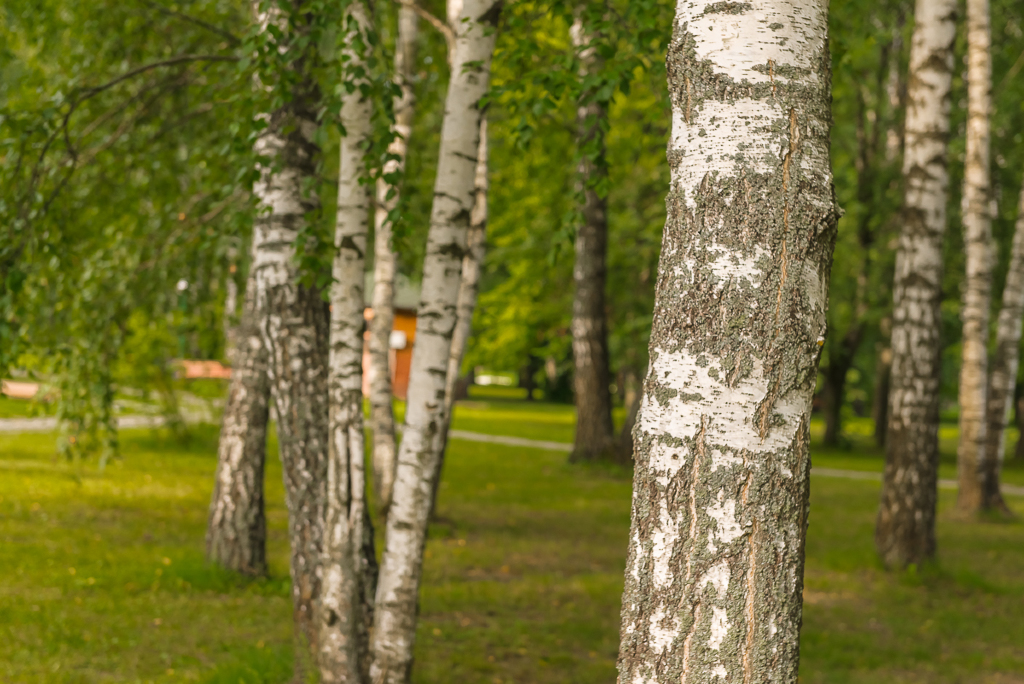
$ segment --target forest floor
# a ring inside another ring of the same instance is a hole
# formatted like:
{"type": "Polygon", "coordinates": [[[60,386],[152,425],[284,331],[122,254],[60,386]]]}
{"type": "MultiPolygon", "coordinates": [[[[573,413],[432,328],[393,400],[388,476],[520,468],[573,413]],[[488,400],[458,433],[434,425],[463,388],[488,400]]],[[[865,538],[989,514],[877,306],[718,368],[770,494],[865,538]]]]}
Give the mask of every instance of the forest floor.
{"type": "MultiPolygon", "coordinates": [[[[292,646],[288,585],[286,522],[279,462],[269,459],[267,483],[271,579],[250,582],[205,565],[202,542],[216,456],[216,427],[197,425],[186,443],[147,429],[123,433],[122,458],[98,473],[94,463],[58,463],[51,434],[0,434],[0,681],[16,683],[177,682],[277,684],[289,679],[292,646]]],[[[624,469],[568,466],[564,452],[453,439],[440,495],[439,516],[428,541],[414,681],[421,683],[614,683],[620,594],[629,522],[630,481],[624,469]]],[[[938,564],[894,575],[881,569],[874,556],[872,537],[879,483],[814,475],[807,553],[801,681],[811,683],[1024,683],[1024,524],[1017,522],[964,522],[951,514],[955,491],[940,492],[938,564]]],[[[472,399],[457,406],[455,429],[560,442],[572,441],[572,407],[510,399],[511,391],[475,387],[472,399]]],[[[880,472],[883,457],[869,442],[870,425],[855,420],[847,426],[851,446],[842,450],[813,449],[815,467],[880,472]]],[[[942,477],[955,478],[955,426],[944,427],[942,477]]],[[[1024,486],[1024,464],[1009,463],[1005,481],[1024,486]]],[[[1010,505],[1024,515],[1024,497],[1009,497],[1010,505]]]]}

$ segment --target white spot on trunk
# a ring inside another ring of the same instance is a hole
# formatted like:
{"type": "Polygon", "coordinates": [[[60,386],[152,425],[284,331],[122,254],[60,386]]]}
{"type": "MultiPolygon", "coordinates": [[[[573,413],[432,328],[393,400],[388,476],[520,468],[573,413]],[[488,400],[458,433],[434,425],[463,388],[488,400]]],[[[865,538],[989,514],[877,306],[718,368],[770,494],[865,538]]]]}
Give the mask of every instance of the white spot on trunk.
{"type": "Polygon", "coordinates": [[[711,627],[711,632],[708,644],[709,648],[713,650],[719,650],[728,632],[730,624],[727,615],[727,610],[716,606],[712,608],[711,627]]]}
{"type": "Polygon", "coordinates": [[[680,535],[680,523],[668,511],[666,500],[662,498],[661,506],[657,528],[652,533],[653,577],[654,584],[659,587],[666,587],[671,584],[673,574],[671,565],[672,555],[672,547],[680,535]]]}
{"type": "Polygon", "coordinates": [[[724,598],[729,584],[731,573],[727,560],[721,560],[709,569],[706,574],[707,581],[711,583],[716,592],[717,598],[724,598]]]}
{"type": "Polygon", "coordinates": [[[705,176],[736,177],[744,170],[759,174],[769,173],[779,165],[779,150],[788,145],[784,140],[782,131],[788,132],[788,128],[776,126],[778,122],[786,119],[786,114],[779,105],[766,101],[742,98],[729,103],[708,100],[698,108],[685,112],[686,104],[673,108],[673,123],[669,150],[685,154],[685,160],[671,168],[672,185],[684,193],[686,206],[691,209],[696,206],[695,195],[705,176]]]}
{"type": "MultiPolygon", "coordinates": [[[[711,367],[705,360],[685,350],[676,352],[654,350],[650,374],[659,384],[678,391],[679,395],[659,401],[651,393],[645,394],[639,418],[640,432],[652,436],[668,436],[681,439],[693,439],[701,427],[701,416],[710,416],[705,442],[721,448],[762,452],[788,447],[792,441],[806,407],[806,399],[796,391],[777,398],[772,411],[783,419],[762,440],[755,424],[756,417],[753,408],[767,395],[768,383],[761,360],[754,358],[752,372],[731,387],[709,374],[711,367]]],[[[671,459],[671,454],[681,454],[685,451],[680,447],[656,446],[651,451],[650,468],[654,471],[668,471],[670,475],[682,466],[683,458],[671,459]]]]}
{"type": "Polygon", "coordinates": [[[680,621],[676,617],[668,621],[670,626],[667,628],[661,626],[669,616],[665,611],[663,607],[659,607],[657,611],[653,614],[650,620],[649,631],[649,638],[651,646],[655,653],[662,653],[670,646],[675,638],[678,634],[680,621]]]}
{"type": "Polygon", "coordinates": [[[718,502],[711,505],[706,509],[709,516],[716,521],[716,529],[711,532],[711,542],[708,546],[715,546],[714,542],[729,543],[740,537],[743,533],[742,527],[735,517],[735,510],[736,502],[732,500],[724,501],[724,492],[720,490],[718,502]]]}
{"type": "Polygon", "coordinates": [[[793,82],[811,85],[817,83],[819,78],[818,70],[812,59],[821,52],[821,20],[818,16],[827,5],[811,0],[795,0],[772,7],[773,3],[758,2],[752,10],[736,13],[717,12],[697,15],[689,8],[690,0],[678,0],[677,17],[691,17],[686,28],[694,38],[697,59],[710,61],[717,71],[737,81],[753,83],[775,82],[793,82]],[[789,70],[784,78],[769,68],[769,61],[802,69],[795,74],[789,70]]]}

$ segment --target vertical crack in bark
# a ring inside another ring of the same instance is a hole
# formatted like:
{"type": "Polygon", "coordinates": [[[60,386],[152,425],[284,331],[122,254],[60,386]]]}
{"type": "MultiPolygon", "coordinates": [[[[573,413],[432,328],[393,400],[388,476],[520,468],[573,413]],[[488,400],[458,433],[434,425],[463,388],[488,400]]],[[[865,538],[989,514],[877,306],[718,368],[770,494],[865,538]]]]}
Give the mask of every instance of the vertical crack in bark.
{"type": "MultiPolygon", "coordinates": [[[[756,517],[750,531],[751,533],[749,547],[747,552],[751,555],[750,565],[746,570],[746,640],[743,646],[743,684],[750,684],[754,677],[754,632],[756,625],[754,598],[757,594],[757,575],[758,563],[756,538],[758,530],[758,523],[756,517]]],[[[743,503],[746,504],[746,492],[750,487],[750,478],[743,488],[743,503]]]]}

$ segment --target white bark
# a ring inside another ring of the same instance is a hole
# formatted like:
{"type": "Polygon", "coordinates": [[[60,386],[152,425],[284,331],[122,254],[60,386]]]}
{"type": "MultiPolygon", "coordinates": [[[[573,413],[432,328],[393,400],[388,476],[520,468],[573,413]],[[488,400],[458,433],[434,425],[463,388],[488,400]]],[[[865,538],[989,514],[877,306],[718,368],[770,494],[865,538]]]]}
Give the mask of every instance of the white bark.
{"type": "Polygon", "coordinates": [[[947,148],[950,126],[949,120],[956,0],[917,0],[909,69],[903,169],[905,184],[901,233],[896,260],[891,343],[892,355],[888,423],[886,434],[887,461],[875,537],[877,548],[885,564],[898,566],[921,562],[935,555],[934,521],[937,486],[942,263],[948,192],[947,148]]]}
{"type": "MultiPolygon", "coordinates": [[[[390,351],[389,340],[394,318],[394,280],[396,272],[396,257],[393,249],[391,225],[389,214],[397,208],[399,201],[399,186],[390,184],[382,178],[378,180],[376,188],[374,255],[374,288],[372,298],[373,318],[369,325],[371,427],[373,434],[373,460],[375,489],[380,508],[385,514],[389,506],[394,478],[396,447],[392,401],[392,387],[389,363],[390,351]]],[[[399,10],[395,63],[395,76],[402,95],[394,102],[396,136],[388,151],[398,158],[385,164],[384,175],[397,174],[403,170],[415,111],[415,95],[413,84],[415,69],[415,51],[418,32],[418,14],[408,6],[402,5],[399,10]]]]}
{"type": "Polygon", "coordinates": [[[223,317],[225,352],[224,356],[230,366],[234,364],[235,353],[238,342],[237,328],[238,324],[237,308],[238,288],[234,278],[235,267],[232,263],[229,274],[225,280],[226,292],[225,296],[223,317]]]}
{"type": "Polygon", "coordinates": [[[667,58],[673,122],[668,151],[671,181],[650,344],[650,365],[636,428],[632,524],[623,598],[619,684],[726,682],[796,682],[809,473],[808,427],[818,359],[825,329],[829,273],[837,219],[829,160],[830,87],[827,0],[760,0],[754,3],[680,2],[667,58]]]}
{"type": "Polygon", "coordinates": [[[488,213],[488,158],[487,119],[482,117],[480,124],[480,138],[478,150],[478,158],[474,181],[475,199],[467,235],[467,251],[462,263],[462,269],[456,308],[457,321],[453,333],[448,361],[445,394],[445,414],[450,423],[451,413],[454,403],[455,388],[471,333],[473,316],[476,305],[483,262],[486,250],[486,228],[488,213]]]}
{"type": "Polygon", "coordinates": [[[488,187],[488,157],[487,120],[485,116],[480,123],[480,138],[475,179],[475,200],[467,236],[467,251],[462,264],[462,270],[456,306],[457,316],[448,359],[445,389],[444,420],[442,427],[442,446],[436,474],[434,478],[431,513],[436,506],[437,494],[443,469],[449,430],[461,368],[472,330],[472,322],[479,290],[479,282],[486,250],[487,197],[488,187]]]}
{"type": "Polygon", "coordinates": [[[365,495],[362,376],[365,255],[371,199],[369,186],[362,181],[366,173],[365,146],[371,134],[372,103],[361,92],[366,78],[353,75],[365,67],[365,57],[354,45],[367,43],[368,18],[366,4],[358,0],[348,6],[344,19],[344,53],[347,58],[344,78],[355,88],[342,97],[341,121],[345,133],[340,141],[340,158],[331,303],[329,375],[329,424],[330,438],[322,568],[322,586],[318,618],[321,682],[364,682],[368,666],[366,659],[372,607],[364,600],[374,589],[376,562],[372,552],[372,535],[365,495]]]}
{"type": "Polygon", "coordinates": [[[255,308],[255,287],[253,274],[246,289],[244,312],[238,326],[231,326],[233,338],[240,342],[234,348],[229,392],[224,407],[218,447],[218,463],[210,509],[206,539],[208,560],[244,574],[259,576],[266,573],[266,530],[264,496],[264,477],[266,434],[269,410],[269,388],[267,370],[267,353],[260,334],[262,312],[255,308]]]}
{"type": "MultiPolygon", "coordinates": [[[[308,189],[314,185],[319,149],[316,140],[319,94],[314,80],[307,74],[297,74],[288,101],[277,111],[264,115],[268,125],[254,146],[257,153],[271,161],[259,169],[260,177],[252,189],[260,204],[253,228],[253,264],[258,309],[265,312],[261,319],[261,335],[269,357],[268,370],[278,433],[289,516],[292,592],[295,608],[296,638],[315,650],[318,634],[313,614],[319,594],[328,447],[327,366],[328,329],[327,308],[318,289],[302,286],[296,258],[296,239],[309,214],[319,206],[319,199],[308,189]]],[[[270,11],[256,18],[263,28],[281,17],[270,11]]],[[[305,653],[299,652],[296,659],[297,676],[301,678],[305,653]]],[[[302,27],[282,27],[282,31],[300,31],[302,27]]]]}
{"type": "Polygon", "coordinates": [[[1000,492],[1001,467],[1004,459],[1006,427],[1009,421],[1019,362],[1022,320],[1024,316],[1024,184],[1022,184],[1017,218],[1006,280],[1003,291],[1002,304],[997,321],[996,340],[987,400],[987,450],[985,458],[986,471],[984,501],[985,508],[1007,509],[1000,492]]]}
{"type": "Polygon", "coordinates": [[[962,360],[959,389],[958,508],[964,513],[974,513],[984,506],[987,352],[991,298],[992,258],[990,154],[991,80],[991,32],[988,0],[967,0],[968,47],[967,51],[968,109],[964,186],[962,206],[966,260],[966,275],[963,285],[963,319],[962,360]]]}
{"type": "Polygon", "coordinates": [[[407,682],[412,662],[418,590],[422,571],[422,559],[434,479],[443,442],[440,426],[444,423],[444,396],[451,339],[457,316],[456,306],[474,194],[481,113],[478,103],[487,90],[500,4],[495,0],[466,0],[457,21],[452,27],[456,35],[440,145],[438,168],[425,259],[404,431],[398,457],[392,502],[387,521],[386,540],[377,594],[372,642],[371,680],[385,684],[407,682]]]}

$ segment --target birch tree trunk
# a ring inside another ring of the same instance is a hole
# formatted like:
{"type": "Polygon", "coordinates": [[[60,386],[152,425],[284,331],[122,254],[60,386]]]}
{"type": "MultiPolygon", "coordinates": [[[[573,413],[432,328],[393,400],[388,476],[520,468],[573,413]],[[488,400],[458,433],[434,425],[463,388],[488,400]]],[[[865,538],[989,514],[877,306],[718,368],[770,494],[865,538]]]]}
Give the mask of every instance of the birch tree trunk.
{"type": "Polygon", "coordinates": [[[223,567],[251,576],[266,575],[266,528],[264,498],[264,471],[269,391],[266,349],[260,336],[260,312],[256,307],[254,274],[246,287],[244,315],[232,334],[238,342],[235,347],[229,392],[223,414],[218,450],[218,462],[206,536],[207,560],[223,567]]]}
{"type": "Polygon", "coordinates": [[[753,5],[704,1],[679,4],[667,59],[673,126],[667,153],[672,176],[652,326],[649,368],[636,429],[632,524],[623,598],[618,680],[621,684],[727,682],[796,682],[809,477],[808,426],[819,356],[825,333],[828,284],[838,216],[829,164],[830,90],[827,1],[765,0],[753,5]]]}
{"type": "Polygon", "coordinates": [[[323,536],[324,504],[326,496],[328,436],[328,389],[327,385],[328,309],[318,289],[301,285],[296,254],[298,233],[320,201],[307,188],[314,186],[319,149],[315,140],[319,95],[312,79],[301,74],[287,104],[267,117],[267,127],[256,144],[256,152],[272,161],[260,169],[261,175],[253,190],[260,203],[253,229],[257,306],[263,312],[261,335],[269,356],[268,372],[276,419],[289,519],[292,589],[297,639],[306,641],[316,654],[317,632],[313,616],[320,589],[319,568],[323,536]]]}
{"type": "Polygon", "coordinates": [[[947,152],[956,0],[917,0],[909,69],[903,172],[905,180],[903,219],[895,268],[891,346],[892,352],[885,472],[875,536],[878,551],[886,565],[900,567],[932,558],[935,552],[935,511],[937,492],[942,255],[948,191],[947,152]]]}
{"type": "MultiPolygon", "coordinates": [[[[574,391],[577,414],[572,461],[591,461],[614,455],[605,293],[607,237],[607,201],[594,187],[606,180],[604,128],[607,124],[607,108],[600,102],[591,102],[579,106],[577,112],[577,144],[581,158],[578,170],[582,220],[575,239],[574,292],[571,329],[573,337],[574,391]]],[[[596,52],[586,47],[591,39],[578,17],[571,29],[571,37],[576,48],[581,49],[582,79],[596,71],[598,64],[596,52]]]]}
{"type": "Polygon", "coordinates": [[[962,360],[959,389],[958,508],[963,513],[976,513],[985,506],[985,483],[987,354],[991,300],[992,258],[990,155],[991,81],[991,32],[988,0],[967,0],[967,24],[968,110],[962,211],[964,227],[964,247],[966,255],[966,275],[963,285],[963,319],[962,360]]]}
{"type": "Polygon", "coordinates": [[[229,365],[233,365],[238,344],[239,327],[242,323],[237,317],[237,310],[238,288],[234,276],[236,268],[232,263],[228,277],[225,280],[225,295],[223,319],[225,352],[224,356],[229,365]]]}
{"type": "Polygon", "coordinates": [[[453,332],[447,367],[442,447],[433,484],[431,514],[435,510],[438,492],[446,453],[446,449],[461,367],[472,329],[472,322],[479,290],[479,281],[486,250],[486,228],[488,212],[487,194],[488,190],[488,157],[487,120],[484,116],[480,123],[480,136],[474,184],[475,199],[467,235],[467,250],[463,261],[456,307],[456,323],[453,332]]]}
{"type": "Polygon", "coordinates": [[[987,401],[987,421],[983,507],[1008,512],[1008,508],[1001,495],[1000,486],[1001,471],[1005,453],[1005,433],[1012,407],[1019,360],[1019,352],[1024,314],[1024,185],[1022,185],[1017,218],[1006,281],[1003,289],[1002,304],[997,322],[996,343],[989,382],[987,401]]]}
{"type": "MultiPolygon", "coordinates": [[[[396,259],[392,244],[392,233],[389,215],[399,204],[399,188],[383,179],[378,180],[376,190],[374,253],[374,287],[372,295],[373,318],[370,322],[370,417],[373,436],[373,461],[375,493],[381,510],[385,515],[389,507],[394,478],[396,445],[392,399],[393,394],[389,364],[390,352],[389,340],[394,318],[394,281],[396,270],[396,259]]],[[[415,92],[413,86],[416,44],[418,32],[418,14],[404,3],[398,10],[398,33],[395,58],[395,75],[402,94],[394,103],[396,136],[388,151],[399,159],[387,162],[384,171],[385,175],[401,173],[404,166],[415,110],[415,92]]]]}
{"type": "Polygon", "coordinates": [[[398,458],[392,503],[388,518],[372,638],[371,681],[383,684],[407,682],[412,664],[418,594],[422,570],[422,557],[438,460],[443,443],[444,395],[450,346],[457,315],[456,309],[462,262],[467,250],[467,234],[475,198],[474,185],[482,113],[478,103],[488,89],[490,65],[501,4],[496,0],[465,0],[458,22],[452,27],[455,35],[432,212],[425,257],[421,299],[410,376],[405,425],[398,458]]]}
{"type": "Polygon", "coordinates": [[[373,532],[366,503],[362,386],[365,256],[371,200],[369,185],[361,182],[366,173],[365,148],[371,134],[372,102],[363,95],[365,59],[362,51],[367,44],[368,10],[361,0],[349,4],[342,21],[346,79],[351,76],[354,90],[342,96],[341,121],[345,133],[341,139],[330,323],[329,390],[329,422],[330,438],[322,565],[322,584],[318,616],[320,681],[326,684],[366,682],[368,674],[369,629],[372,623],[372,600],[376,585],[376,559],[373,546],[373,532]]]}

